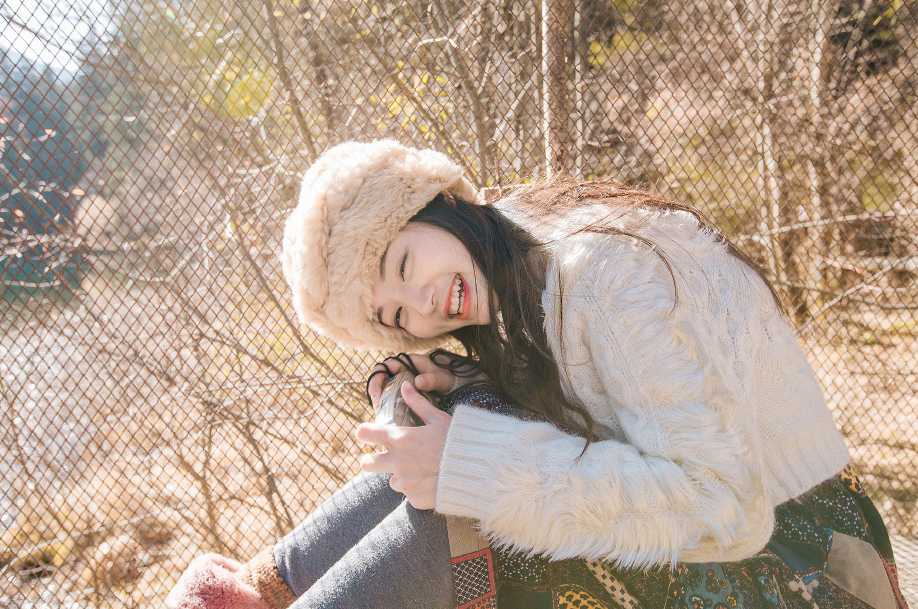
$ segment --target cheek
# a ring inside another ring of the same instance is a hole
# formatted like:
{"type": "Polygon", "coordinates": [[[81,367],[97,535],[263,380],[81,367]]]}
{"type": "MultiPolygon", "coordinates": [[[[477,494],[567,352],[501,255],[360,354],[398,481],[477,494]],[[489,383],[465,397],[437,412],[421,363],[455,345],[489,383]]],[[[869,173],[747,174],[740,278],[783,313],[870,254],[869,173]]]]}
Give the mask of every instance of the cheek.
{"type": "Polygon", "coordinates": [[[482,290],[476,293],[478,300],[478,313],[479,317],[478,322],[483,325],[490,323],[491,317],[491,298],[492,294],[489,286],[485,283],[477,286],[482,290]]]}
{"type": "Polygon", "coordinates": [[[413,336],[420,339],[424,339],[435,338],[446,333],[446,329],[434,327],[430,322],[423,321],[418,324],[410,323],[406,327],[406,331],[413,336]]]}

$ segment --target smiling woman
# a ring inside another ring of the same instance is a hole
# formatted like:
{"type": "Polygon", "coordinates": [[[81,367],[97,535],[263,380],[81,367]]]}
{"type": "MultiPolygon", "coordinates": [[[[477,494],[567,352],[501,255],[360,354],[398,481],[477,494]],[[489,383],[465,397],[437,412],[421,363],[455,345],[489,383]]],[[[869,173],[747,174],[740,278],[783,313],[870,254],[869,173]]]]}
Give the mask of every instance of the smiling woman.
{"type": "Polygon", "coordinates": [[[380,449],[361,457],[362,473],[283,540],[245,565],[206,556],[190,568],[171,596],[172,607],[225,607],[202,600],[219,581],[235,604],[304,607],[562,607],[865,607],[905,609],[884,524],[850,468],[848,451],[826,405],[819,385],[764,275],[695,210],[616,183],[536,184],[492,205],[482,205],[456,165],[440,153],[410,149],[395,142],[345,143],[324,153],[304,176],[300,199],[285,228],[283,267],[301,320],[345,345],[424,353],[451,338],[463,344],[464,353],[437,352],[392,358],[374,366],[367,387],[376,406],[386,377],[412,366],[418,376],[401,388],[405,401],[425,424],[406,428],[365,422],[356,431],[358,440],[380,449]],[[491,544],[463,553],[444,518],[466,518],[491,544]],[[442,394],[439,411],[418,390],[442,394]]]}

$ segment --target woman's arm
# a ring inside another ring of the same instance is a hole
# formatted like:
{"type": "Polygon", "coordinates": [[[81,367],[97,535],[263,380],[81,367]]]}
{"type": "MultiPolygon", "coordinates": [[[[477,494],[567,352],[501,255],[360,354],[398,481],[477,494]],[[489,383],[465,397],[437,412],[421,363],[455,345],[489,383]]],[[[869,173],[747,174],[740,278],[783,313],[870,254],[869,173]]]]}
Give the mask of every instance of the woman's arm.
{"type": "MultiPolygon", "coordinates": [[[[705,311],[708,288],[696,289],[682,280],[677,303],[669,270],[654,251],[627,238],[590,235],[570,248],[569,259],[561,258],[563,295],[547,316],[550,337],[563,319],[559,344],[553,345],[572,393],[598,418],[614,419],[621,430],[620,438],[594,442],[584,452],[584,442],[544,423],[526,422],[470,408],[456,409],[441,464],[436,506],[441,512],[477,518],[494,541],[526,551],[545,553],[553,558],[584,557],[616,560],[625,565],[661,564],[682,561],[734,560],[751,555],[766,544],[773,526],[773,508],[763,482],[761,449],[754,412],[743,403],[736,370],[717,369],[727,365],[746,365],[715,354],[720,348],[705,311]]],[[[746,273],[731,265],[716,281],[719,298],[731,299],[730,290],[752,290],[746,273]]]]}

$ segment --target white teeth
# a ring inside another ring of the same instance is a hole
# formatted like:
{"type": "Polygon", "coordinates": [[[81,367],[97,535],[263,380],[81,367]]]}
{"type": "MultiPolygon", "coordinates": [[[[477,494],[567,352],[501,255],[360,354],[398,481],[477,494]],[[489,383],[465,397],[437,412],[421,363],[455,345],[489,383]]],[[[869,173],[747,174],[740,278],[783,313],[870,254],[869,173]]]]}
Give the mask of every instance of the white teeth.
{"type": "Polygon", "coordinates": [[[462,301],[461,294],[461,281],[457,278],[455,281],[455,287],[453,288],[453,292],[451,300],[450,315],[455,316],[461,314],[461,305],[462,301]]]}

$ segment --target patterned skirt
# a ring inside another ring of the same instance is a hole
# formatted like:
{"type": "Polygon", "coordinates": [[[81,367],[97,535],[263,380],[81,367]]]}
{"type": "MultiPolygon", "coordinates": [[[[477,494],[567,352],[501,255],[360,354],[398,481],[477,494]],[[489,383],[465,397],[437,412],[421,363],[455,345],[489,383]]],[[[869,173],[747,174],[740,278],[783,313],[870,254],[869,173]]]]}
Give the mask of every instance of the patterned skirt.
{"type": "MultiPolygon", "coordinates": [[[[627,569],[608,563],[580,559],[553,561],[490,549],[466,560],[453,558],[459,608],[594,609],[817,609],[908,609],[901,593],[889,537],[881,517],[849,466],[843,472],[776,508],[776,525],[770,541],[764,549],[748,559],[730,563],[677,563],[674,568],[627,569]]],[[[461,390],[445,398],[447,409],[458,402],[498,411],[507,410],[488,387],[477,386],[461,390]]]]}

